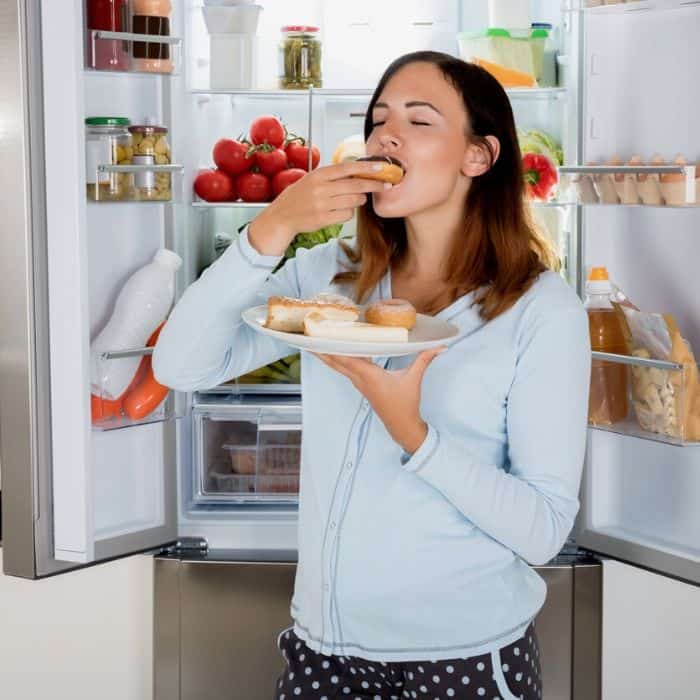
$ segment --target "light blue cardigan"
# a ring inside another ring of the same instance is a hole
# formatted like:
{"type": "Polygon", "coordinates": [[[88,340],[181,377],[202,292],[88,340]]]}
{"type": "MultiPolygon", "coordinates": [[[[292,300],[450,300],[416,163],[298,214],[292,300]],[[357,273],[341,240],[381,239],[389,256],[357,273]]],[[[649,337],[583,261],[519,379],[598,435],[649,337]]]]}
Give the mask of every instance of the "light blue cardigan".
{"type": "MultiPolygon", "coordinates": [[[[429,365],[422,386],[421,412],[430,429],[424,444],[411,456],[405,455],[352,384],[306,352],[302,356],[303,432],[299,519],[299,562],[292,605],[296,633],[313,649],[324,654],[353,655],[376,661],[441,660],[491,652],[518,639],[543,604],[547,586],[527,564],[542,564],[558,553],[569,533],[579,505],[577,498],[585,447],[590,348],[586,313],[574,292],[556,273],[545,272],[511,309],[485,324],[468,294],[437,315],[459,326],[459,339],[429,365]]],[[[252,331],[241,320],[241,312],[274,294],[307,298],[321,291],[350,292],[329,282],[348,263],[336,241],[299,253],[275,275],[270,274],[280,259],[257,254],[244,234],[184,293],[161,334],[152,359],[158,381],[183,391],[208,388],[293,352],[290,347],[252,331]]],[[[390,277],[387,273],[372,298],[390,297],[390,277]]],[[[383,360],[389,369],[404,367],[412,358],[383,360]]]]}

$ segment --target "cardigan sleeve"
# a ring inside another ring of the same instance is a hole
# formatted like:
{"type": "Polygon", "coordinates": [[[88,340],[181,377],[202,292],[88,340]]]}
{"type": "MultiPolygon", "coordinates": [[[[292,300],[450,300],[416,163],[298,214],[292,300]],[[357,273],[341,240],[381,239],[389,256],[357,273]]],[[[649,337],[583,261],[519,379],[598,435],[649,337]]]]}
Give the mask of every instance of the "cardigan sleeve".
{"type": "Polygon", "coordinates": [[[585,451],[591,355],[587,315],[578,302],[549,313],[540,313],[521,333],[515,376],[507,398],[506,414],[508,447],[505,467],[480,462],[470,457],[464,440],[430,425],[427,436],[420,448],[403,462],[404,467],[437,489],[475,525],[531,564],[544,564],[559,552],[572,528],[579,506],[578,495],[585,451]]]}

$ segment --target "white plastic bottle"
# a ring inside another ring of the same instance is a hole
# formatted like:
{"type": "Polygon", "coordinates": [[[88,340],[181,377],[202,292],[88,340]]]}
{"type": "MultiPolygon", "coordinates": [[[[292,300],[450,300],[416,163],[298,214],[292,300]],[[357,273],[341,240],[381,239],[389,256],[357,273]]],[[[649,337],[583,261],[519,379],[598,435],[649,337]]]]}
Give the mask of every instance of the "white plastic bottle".
{"type": "Polygon", "coordinates": [[[174,300],[174,277],[182,262],[180,256],[168,249],[159,249],[150,263],[136,271],[126,282],[118,295],[111,318],[91,344],[91,358],[90,377],[92,393],[105,399],[114,400],[122,396],[133,379],[141,360],[141,356],[104,360],[100,357],[104,352],[144,347],[151,334],[166,317],[174,300]]]}

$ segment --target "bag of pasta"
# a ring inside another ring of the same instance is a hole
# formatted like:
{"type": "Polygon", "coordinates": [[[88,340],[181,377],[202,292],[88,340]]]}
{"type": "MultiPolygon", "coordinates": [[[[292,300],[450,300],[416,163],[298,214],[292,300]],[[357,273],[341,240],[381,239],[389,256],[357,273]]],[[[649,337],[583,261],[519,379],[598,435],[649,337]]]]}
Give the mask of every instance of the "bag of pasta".
{"type": "Polygon", "coordinates": [[[629,354],[641,358],[669,361],[681,365],[680,369],[672,370],[632,365],[631,370],[631,391],[632,405],[639,425],[645,430],[685,441],[700,441],[700,384],[697,365],[689,344],[681,335],[673,316],[669,314],[646,313],[626,306],[615,305],[622,321],[629,354]]]}

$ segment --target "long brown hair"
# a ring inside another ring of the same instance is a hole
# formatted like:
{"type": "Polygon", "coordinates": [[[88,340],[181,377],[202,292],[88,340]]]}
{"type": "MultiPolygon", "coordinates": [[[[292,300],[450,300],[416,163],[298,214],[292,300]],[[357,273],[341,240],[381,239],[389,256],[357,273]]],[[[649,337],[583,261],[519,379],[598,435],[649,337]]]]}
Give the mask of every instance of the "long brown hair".
{"type": "MultiPolygon", "coordinates": [[[[483,319],[491,320],[510,308],[545,269],[556,267],[556,256],[534,226],[526,207],[521,155],[509,98],[497,80],[478,66],[439,52],[421,51],[404,55],[390,64],[379,82],[367,109],[364,125],[365,141],[369,138],[372,128],[372,112],[374,105],[391,77],[405,65],[416,62],[432,63],[441,70],[445,78],[462,96],[467,115],[469,137],[473,143],[480,143],[490,154],[492,165],[485,173],[473,179],[467,194],[464,234],[456,240],[446,265],[445,286],[425,311],[435,313],[465,294],[477,290],[474,300],[483,319]],[[493,152],[486,135],[494,135],[500,143],[500,156],[493,162],[493,152]]],[[[341,243],[355,269],[339,273],[333,281],[354,283],[356,301],[361,304],[376,286],[390,266],[399,265],[407,253],[406,225],[403,218],[381,218],[375,213],[371,198],[357,212],[357,237],[355,248],[341,243]]]]}

